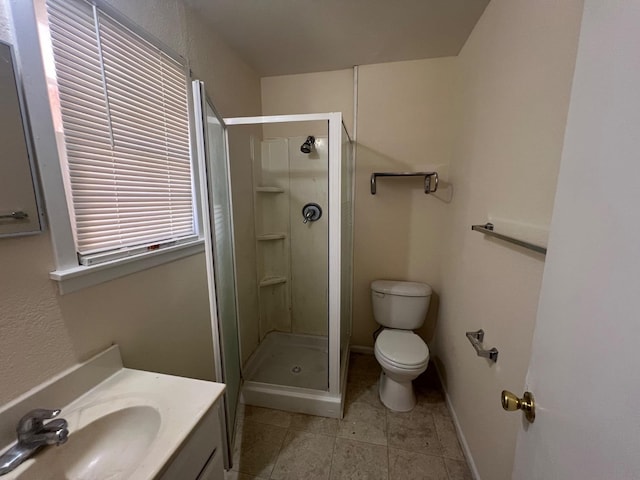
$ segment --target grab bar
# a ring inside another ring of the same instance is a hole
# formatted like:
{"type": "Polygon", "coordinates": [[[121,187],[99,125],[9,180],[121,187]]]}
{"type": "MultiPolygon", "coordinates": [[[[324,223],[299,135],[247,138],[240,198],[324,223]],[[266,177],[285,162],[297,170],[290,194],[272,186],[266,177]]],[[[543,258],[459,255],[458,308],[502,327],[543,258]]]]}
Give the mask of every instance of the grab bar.
{"type": "Polygon", "coordinates": [[[531,250],[546,255],[547,248],[521,240],[495,232],[494,229],[494,225],[491,223],[487,223],[483,225],[472,225],[472,230],[480,232],[485,234],[531,250]]]}
{"type": "Polygon", "coordinates": [[[472,345],[476,352],[478,356],[488,358],[493,362],[497,362],[498,355],[498,351],[495,347],[488,350],[486,350],[482,344],[484,337],[484,331],[481,329],[477,331],[466,332],[466,336],[472,345]]]}
{"type": "Polygon", "coordinates": [[[437,172],[396,172],[398,173],[390,172],[373,172],[370,179],[371,187],[371,194],[376,195],[376,181],[377,177],[389,177],[424,176],[424,190],[425,194],[433,193],[437,191],[439,181],[437,172]],[[431,190],[431,177],[434,177],[434,188],[431,190]]]}

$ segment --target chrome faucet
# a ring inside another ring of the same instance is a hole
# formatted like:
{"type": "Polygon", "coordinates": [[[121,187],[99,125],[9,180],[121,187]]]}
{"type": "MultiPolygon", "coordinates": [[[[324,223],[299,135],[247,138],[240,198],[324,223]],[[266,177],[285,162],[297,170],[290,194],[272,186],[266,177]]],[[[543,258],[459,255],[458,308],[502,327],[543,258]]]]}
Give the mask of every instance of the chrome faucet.
{"type": "Polygon", "coordinates": [[[0,475],[3,475],[13,470],[26,460],[36,453],[42,447],[48,445],[60,445],[66,442],[69,434],[67,421],[63,419],[55,419],[61,413],[61,410],[36,409],[29,412],[19,420],[16,430],[17,434],[17,443],[0,456],[0,475]],[[43,421],[48,419],[54,419],[44,425],[43,421]]]}

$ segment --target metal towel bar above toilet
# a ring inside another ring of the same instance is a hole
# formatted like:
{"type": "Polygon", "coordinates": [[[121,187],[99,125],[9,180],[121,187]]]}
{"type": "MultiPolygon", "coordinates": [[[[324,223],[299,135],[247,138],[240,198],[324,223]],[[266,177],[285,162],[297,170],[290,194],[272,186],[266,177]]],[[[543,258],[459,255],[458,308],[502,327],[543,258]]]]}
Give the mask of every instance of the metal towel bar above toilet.
{"type": "Polygon", "coordinates": [[[424,193],[427,194],[437,192],[439,180],[437,172],[373,172],[370,179],[371,187],[371,194],[376,195],[376,181],[378,177],[396,177],[419,176],[424,177],[424,193]]]}

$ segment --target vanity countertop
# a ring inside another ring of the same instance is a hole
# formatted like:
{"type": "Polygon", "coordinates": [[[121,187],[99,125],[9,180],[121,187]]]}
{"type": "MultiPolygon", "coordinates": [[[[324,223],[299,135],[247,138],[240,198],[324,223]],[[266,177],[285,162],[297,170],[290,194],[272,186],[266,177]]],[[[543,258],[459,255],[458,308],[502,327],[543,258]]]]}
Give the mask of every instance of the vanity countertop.
{"type": "Polygon", "coordinates": [[[1,479],[105,479],[133,478],[142,480],[156,478],[174,457],[186,439],[224,392],[225,385],[218,383],[123,368],[117,346],[113,346],[87,362],[72,368],[0,409],[0,445],[8,446],[15,441],[15,424],[19,418],[33,408],[62,408],[61,418],[67,419],[70,434],[67,443],[60,446],[48,446],[1,479]]]}

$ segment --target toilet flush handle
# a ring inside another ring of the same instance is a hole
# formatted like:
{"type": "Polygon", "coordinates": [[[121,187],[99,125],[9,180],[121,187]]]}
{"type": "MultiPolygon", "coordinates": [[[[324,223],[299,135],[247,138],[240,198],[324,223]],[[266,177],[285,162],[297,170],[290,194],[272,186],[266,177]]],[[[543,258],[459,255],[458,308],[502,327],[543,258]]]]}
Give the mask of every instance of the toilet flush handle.
{"type": "Polygon", "coordinates": [[[385,296],[385,294],[383,293],[379,293],[381,292],[374,291],[373,293],[373,297],[374,296],[378,298],[384,298],[385,296]]]}

